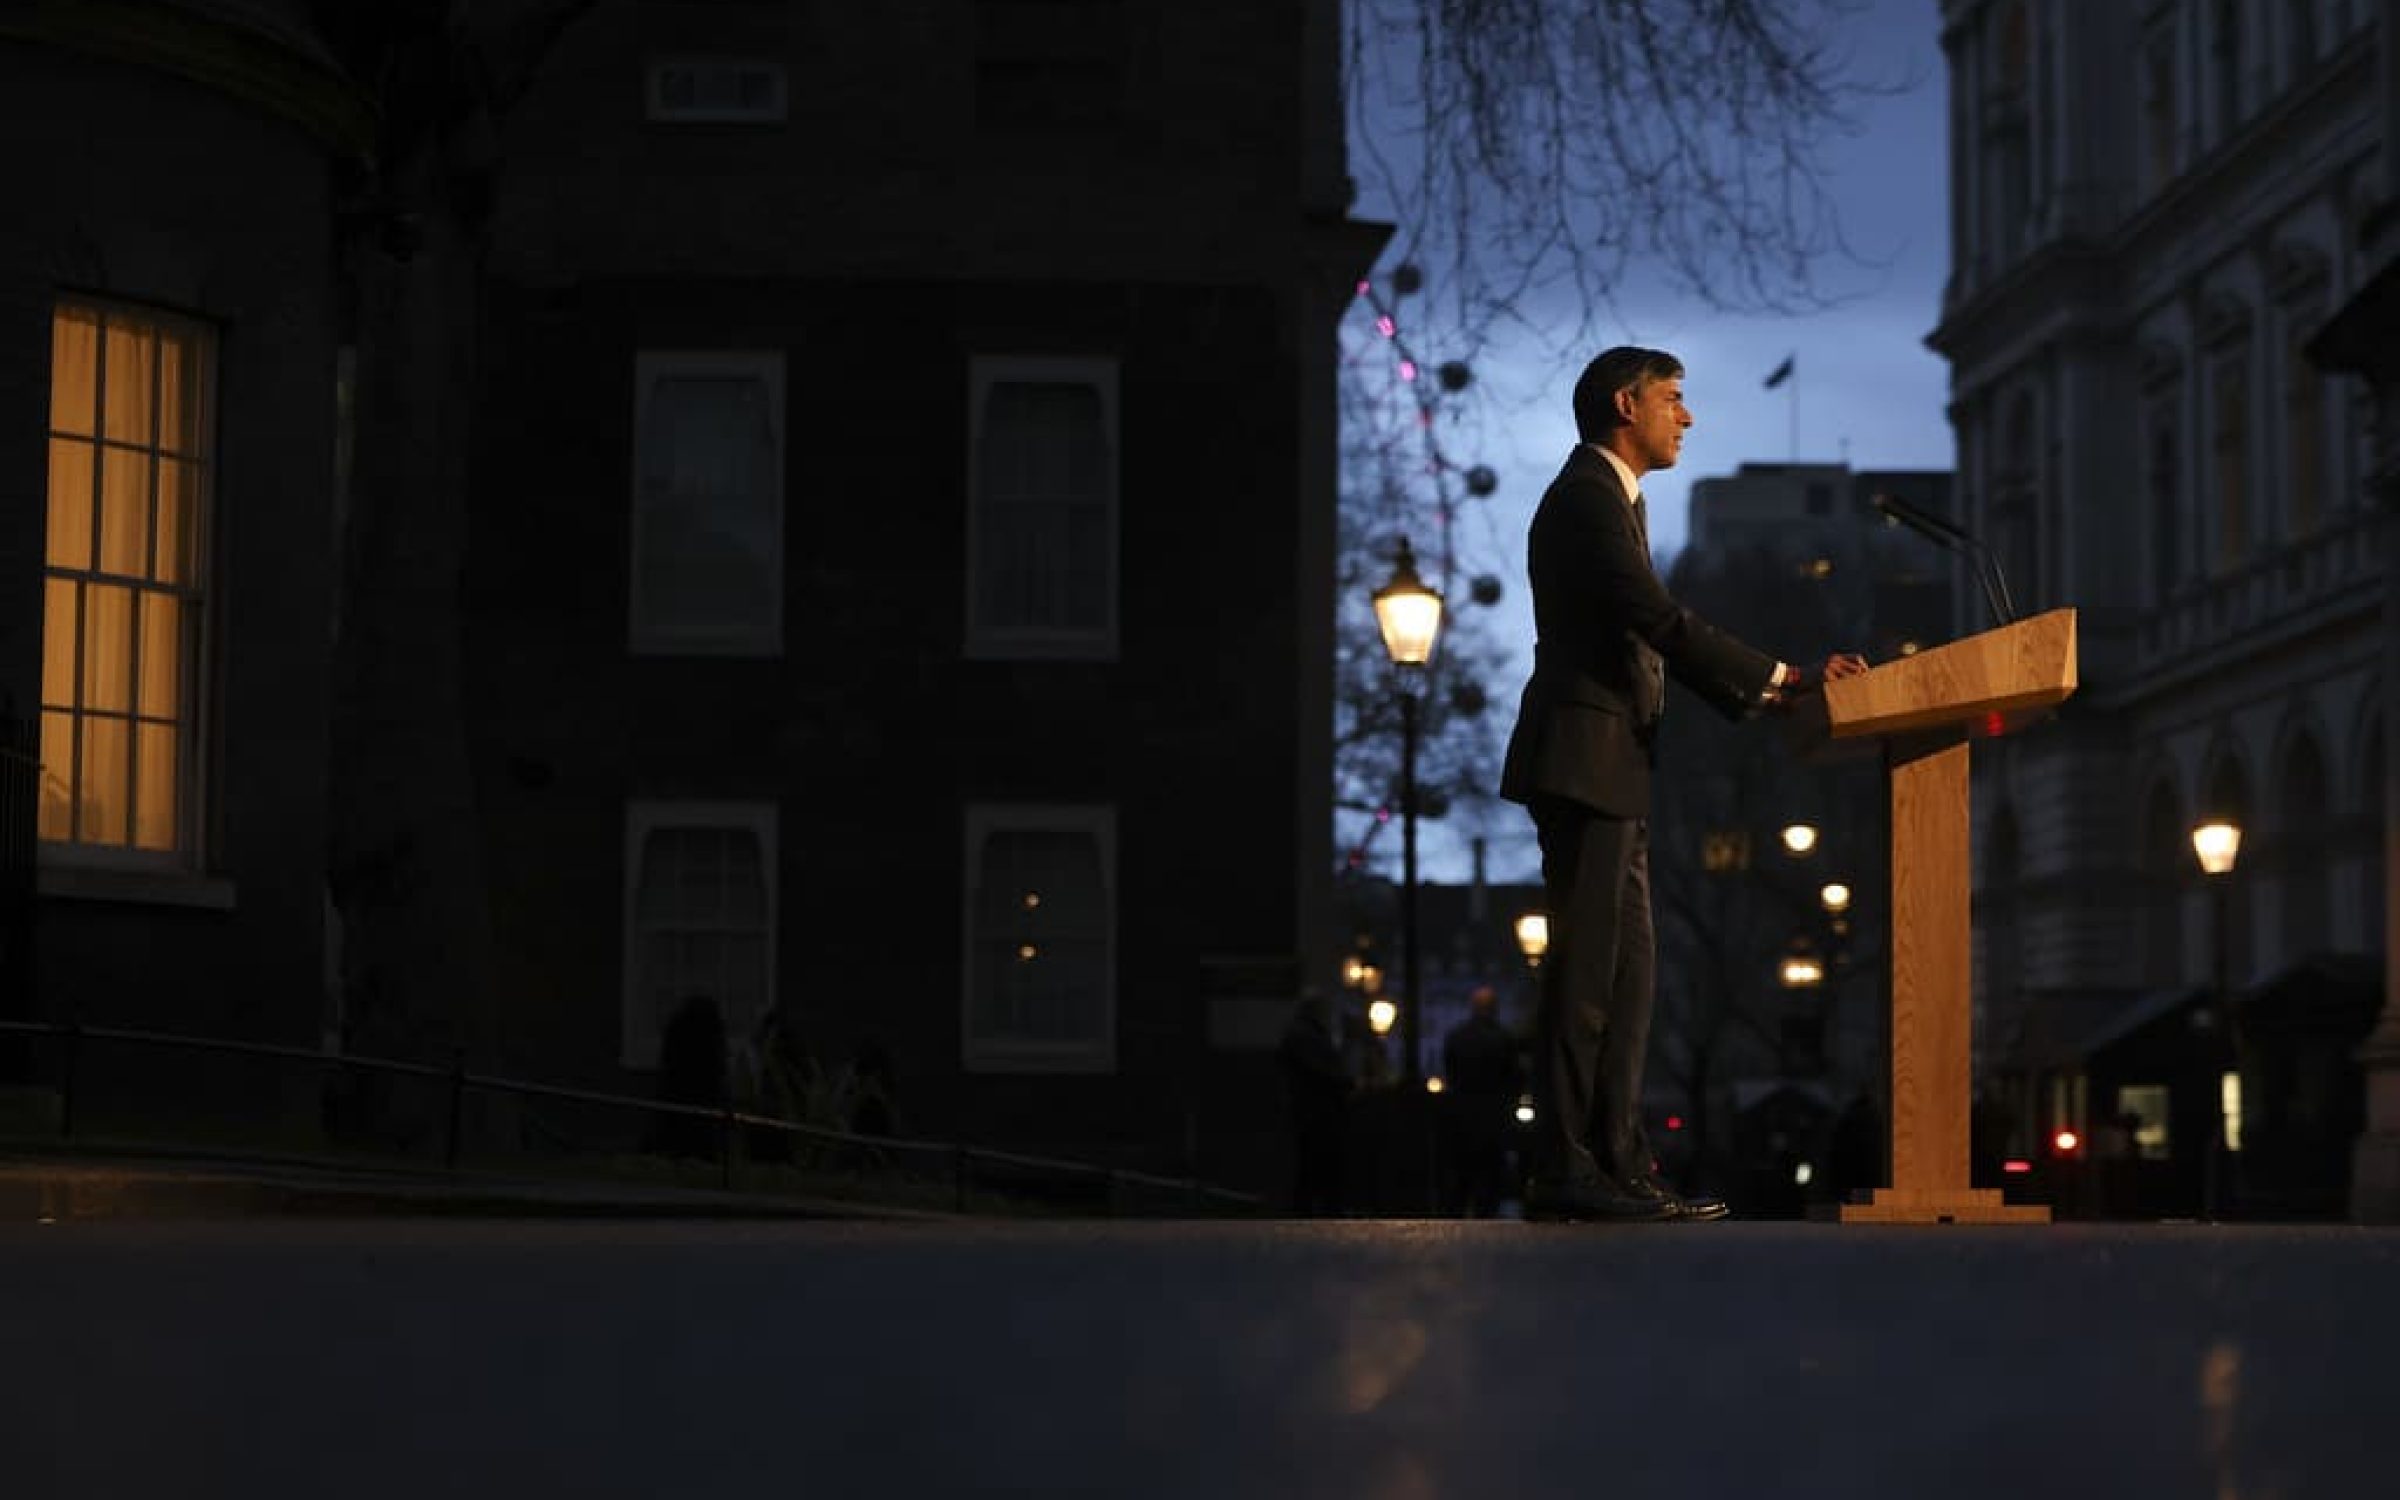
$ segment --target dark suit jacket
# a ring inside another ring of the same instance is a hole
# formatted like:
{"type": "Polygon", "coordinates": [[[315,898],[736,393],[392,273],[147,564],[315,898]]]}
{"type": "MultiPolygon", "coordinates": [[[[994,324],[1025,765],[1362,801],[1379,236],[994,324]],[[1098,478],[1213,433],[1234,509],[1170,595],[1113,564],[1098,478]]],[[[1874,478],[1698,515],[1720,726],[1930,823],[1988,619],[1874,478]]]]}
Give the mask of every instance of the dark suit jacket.
{"type": "Polygon", "coordinates": [[[1775,661],[1675,603],[1657,576],[1617,470],[1589,445],[1578,444],[1538,505],[1529,535],[1529,567],[1537,632],[1536,659],[1507,751],[1501,795],[1524,804],[1546,797],[1568,799],[1614,817],[1647,816],[1655,734],[1669,675],[1731,718],[1756,710],[1773,674],[1775,661]]]}

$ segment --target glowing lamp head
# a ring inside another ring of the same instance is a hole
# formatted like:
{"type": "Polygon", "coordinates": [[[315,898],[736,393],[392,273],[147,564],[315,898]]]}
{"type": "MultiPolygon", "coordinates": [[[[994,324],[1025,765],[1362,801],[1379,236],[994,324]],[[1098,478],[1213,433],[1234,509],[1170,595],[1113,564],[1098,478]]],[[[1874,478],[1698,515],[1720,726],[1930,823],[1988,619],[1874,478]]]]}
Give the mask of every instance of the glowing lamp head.
{"type": "Polygon", "coordinates": [[[1515,1118],[1519,1123],[1531,1125],[1535,1118],[1535,1109],[1529,1096],[1520,1098],[1515,1110],[1515,1118]]]}
{"type": "Polygon", "coordinates": [[[1782,841],[1788,852],[1795,856],[1804,856],[1813,851],[1818,842],[1818,831],[1815,826],[1804,823],[1795,823],[1786,826],[1781,833],[1782,841]]]}
{"type": "Polygon", "coordinates": [[[2072,1155],[2077,1152],[2081,1145],[2081,1139],[2078,1133],[2070,1128],[2061,1128],[2054,1135],[2052,1141],[2054,1152],[2062,1156],[2072,1155]]]}
{"type": "Polygon", "coordinates": [[[1786,989],[1806,989],[1820,986],[1824,979],[1824,968],[1821,960],[1812,953],[1794,952],[1783,957],[1778,970],[1779,983],[1786,989]]]}
{"type": "Polygon", "coordinates": [[[1445,1088],[1445,1082],[1439,1075],[1426,1077],[1425,1088],[1427,1093],[1437,1095],[1443,1093],[1445,1088]]]}
{"type": "Polygon", "coordinates": [[[1423,667],[1432,656],[1441,621],[1443,603],[1441,595],[1423,583],[1416,572],[1412,548],[1402,537],[1392,577],[1372,597],[1384,644],[1393,663],[1403,667],[1423,667]]]}
{"type": "Polygon", "coordinates": [[[2218,820],[2199,825],[2192,830],[2191,838],[2195,854],[2205,872],[2211,875],[2222,875],[2232,872],[2237,859],[2242,835],[2240,827],[2228,821],[2218,820]]]}
{"type": "Polygon", "coordinates": [[[1372,1033],[1378,1037],[1386,1036],[1395,1024],[1398,1012],[1398,1006],[1389,999],[1377,998],[1367,1006],[1367,1017],[1372,1033]]]}
{"type": "Polygon", "coordinates": [[[1520,950],[1529,962],[1538,964],[1545,954],[1549,943],[1549,926],[1547,913],[1533,911],[1520,914],[1514,921],[1514,934],[1520,950]]]}
{"type": "Polygon", "coordinates": [[[1841,882],[1829,882],[1821,887],[1820,899],[1823,909],[1831,914],[1845,912],[1851,904],[1852,894],[1850,887],[1841,882]]]}

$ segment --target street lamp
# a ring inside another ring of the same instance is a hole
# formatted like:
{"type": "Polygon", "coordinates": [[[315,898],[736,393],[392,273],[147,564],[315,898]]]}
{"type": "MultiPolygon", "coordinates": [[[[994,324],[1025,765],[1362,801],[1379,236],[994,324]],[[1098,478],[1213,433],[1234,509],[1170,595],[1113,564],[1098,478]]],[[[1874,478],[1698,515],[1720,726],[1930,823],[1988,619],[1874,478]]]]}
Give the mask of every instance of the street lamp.
{"type": "Polygon", "coordinates": [[[1783,828],[1781,838],[1788,852],[1795,857],[1807,856],[1818,844],[1818,829],[1813,825],[1806,823],[1793,823],[1783,828]]]}
{"type": "Polygon", "coordinates": [[[2220,1034],[2226,1038],[2233,1069],[2230,1081],[2220,1078],[2210,1149],[2210,1161],[2204,1184],[2203,1217],[2216,1218],[2219,1181],[2228,1154],[2239,1150],[2240,1052],[2230,992],[2230,889],[2241,843],[2242,829],[2230,820],[2216,819],[2195,826],[2190,833],[2193,850],[2212,889],[2212,967],[2214,999],[2220,1034]]]}
{"type": "Polygon", "coordinates": [[[1848,885],[1838,882],[1830,882],[1822,886],[1820,893],[1820,903],[1827,913],[1837,915],[1846,911],[1851,903],[1852,893],[1848,885]]]}
{"type": "Polygon", "coordinates": [[[1371,598],[1388,655],[1401,676],[1403,849],[1402,929],[1405,976],[1403,991],[1403,1042],[1406,1079],[1413,1083],[1421,1077],[1421,968],[1418,943],[1416,827],[1418,792],[1416,769],[1419,676],[1430,659],[1441,622],[1442,598],[1418,577],[1410,544],[1401,538],[1392,576],[1371,598]]]}
{"type": "Polygon", "coordinates": [[[1549,925],[1547,913],[1539,911],[1529,911],[1518,916],[1514,923],[1515,939],[1529,966],[1538,969],[1546,953],[1549,941],[1549,925]]]}

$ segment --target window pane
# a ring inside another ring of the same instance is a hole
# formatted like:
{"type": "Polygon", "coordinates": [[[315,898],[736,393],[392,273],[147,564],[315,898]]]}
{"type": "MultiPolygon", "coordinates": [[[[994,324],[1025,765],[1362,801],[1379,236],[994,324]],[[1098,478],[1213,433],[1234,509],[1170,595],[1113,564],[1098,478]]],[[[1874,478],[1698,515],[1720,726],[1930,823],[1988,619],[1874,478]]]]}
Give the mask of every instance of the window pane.
{"type": "Polygon", "coordinates": [[[996,384],[987,393],[979,475],[977,586],[979,624],[1003,628],[1102,630],[1108,621],[1108,444],[1100,392],[1085,382],[1009,382],[996,384]]]}
{"type": "Polygon", "coordinates": [[[165,459],[160,463],[156,545],[150,575],[162,582],[188,585],[198,582],[198,570],[191,552],[199,534],[200,468],[196,463],[165,459]]]}
{"type": "Polygon", "coordinates": [[[85,842],[125,845],[129,838],[130,746],[129,723],[123,719],[88,714],[81,719],[82,753],[78,786],[79,811],[77,837],[85,842]]]}
{"type": "Polygon", "coordinates": [[[102,451],[101,521],[98,571],[133,577],[147,576],[150,515],[150,487],[154,461],[149,454],[110,448],[102,451]]]}
{"type": "Polygon", "coordinates": [[[176,847],[179,754],[175,726],[144,723],[138,725],[135,845],[149,850],[170,851],[176,847]]]}
{"type": "Polygon", "coordinates": [[[203,452],[205,441],[204,387],[201,376],[203,341],[196,335],[168,333],[161,340],[159,379],[159,445],[167,451],[196,456],[203,452]]]}
{"type": "Polygon", "coordinates": [[[1090,833],[1076,831],[1008,830],[988,834],[983,846],[976,904],[976,1002],[973,1023],[982,1035],[1030,1041],[1078,1042],[1097,1038],[1104,1026],[1107,977],[1104,971],[1108,917],[1099,843],[1090,833]]]}
{"type": "Polygon", "coordinates": [[[138,713],[151,718],[172,719],[178,714],[182,656],[181,643],[182,605],[174,596],[149,591],[141,597],[140,693],[138,713]]]}
{"type": "Polygon", "coordinates": [[[45,581],[42,703],[47,708],[71,708],[74,703],[74,673],[77,645],[76,582],[51,577],[45,581]]]}
{"type": "Polygon", "coordinates": [[[132,589],[89,585],[84,589],[85,621],[81,707],[111,712],[125,712],[130,710],[133,659],[134,597],[132,589]]]}
{"type": "Polygon", "coordinates": [[[65,712],[44,712],[42,718],[40,755],[41,767],[38,824],[39,838],[61,842],[73,838],[72,802],[73,718],[65,712]]]}
{"type": "Polygon", "coordinates": [[[639,532],[640,594],[647,623],[673,628],[755,630],[773,623],[779,564],[777,536],[778,499],[773,492],[776,446],[767,382],[755,377],[672,377],[653,383],[641,425],[639,532]]]}
{"type": "Polygon", "coordinates": [[[98,392],[99,316],[89,309],[62,307],[54,313],[50,424],[55,431],[89,436],[94,432],[98,392]]]}
{"type": "Polygon", "coordinates": [[[53,438],[50,445],[46,555],[50,567],[81,570],[90,567],[92,540],[93,449],[85,442],[53,438]]]}
{"type": "Polygon", "coordinates": [[[153,377],[152,364],[155,339],[151,330],[111,320],[105,329],[102,371],[102,396],[104,408],[104,436],[114,441],[146,445],[153,443],[151,398],[153,377]]]}

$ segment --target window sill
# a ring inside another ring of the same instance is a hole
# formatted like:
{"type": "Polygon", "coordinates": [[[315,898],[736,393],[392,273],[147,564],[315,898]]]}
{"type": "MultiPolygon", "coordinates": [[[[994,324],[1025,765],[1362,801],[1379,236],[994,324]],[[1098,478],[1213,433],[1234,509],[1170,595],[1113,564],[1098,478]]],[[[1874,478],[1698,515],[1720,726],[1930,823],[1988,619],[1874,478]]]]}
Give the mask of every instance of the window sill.
{"type": "Polygon", "coordinates": [[[236,885],[229,879],[182,872],[96,868],[87,866],[43,864],[37,871],[36,887],[38,896],[47,898],[232,911],[236,905],[236,885]]]}

